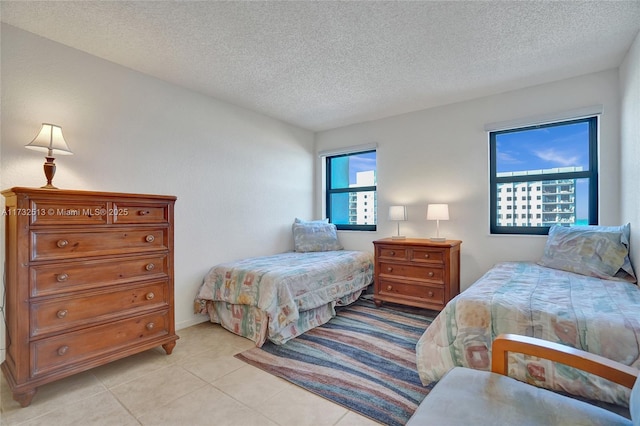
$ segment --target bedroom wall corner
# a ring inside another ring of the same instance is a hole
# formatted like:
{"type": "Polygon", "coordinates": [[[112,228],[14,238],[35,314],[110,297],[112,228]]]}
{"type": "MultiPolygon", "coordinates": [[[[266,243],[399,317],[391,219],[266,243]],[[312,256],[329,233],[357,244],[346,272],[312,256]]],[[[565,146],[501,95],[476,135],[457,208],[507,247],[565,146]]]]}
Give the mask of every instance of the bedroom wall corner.
{"type": "Polygon", "coordinates": [[[619,69],[620,79],[621,109],[621,223],[631,223],[631,259],[637,275],[640,271],[640,192],[637,187],[640,177],[640,132],[640,32],[635,39],[619,69]]]}
{"type": "Polygon", "coordinates": [[[177,330],[206,320],[205,316],[193,314],[193,300],[206,272],[215,264],[240,258],[287,251],[293,248],[291,225],[295,216],[310,217],[313,213],[314,133],[309,131],[132,70],[8,25],[1,24],[1,127],[0,162],[2,190],[14,186],[39,187],[45,183],[42,168],[44,155],[23,148],[35,135],[44,121],[59,124],[74,155],[56,158],[57,170],[54,182],[59,188],[151,194],[168,194],[177,196],[175,211],[175,316],[177,330]]]}

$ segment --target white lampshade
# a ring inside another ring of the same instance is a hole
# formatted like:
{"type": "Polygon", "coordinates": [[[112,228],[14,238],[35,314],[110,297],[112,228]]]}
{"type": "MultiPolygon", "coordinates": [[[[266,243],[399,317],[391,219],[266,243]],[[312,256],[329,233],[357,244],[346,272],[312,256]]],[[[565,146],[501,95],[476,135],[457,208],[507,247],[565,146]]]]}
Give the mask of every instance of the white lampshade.
{"type": "Polygon", "coordinates": [[[40,131],[36,137],[28,144],[24,146],[30,149],[44,151],[48,152],[50,157],[54,151],[58,154],[63,155],[72,155],[73,153],[69,148],[63,136],[61,127],[53,124],[43,123],[40,131]]]}
{"type": "Polygon", "coordinates": [[[390,206],[389,209],[389,220],[396,221],[406,221],[407,219],[406,207],[402,205],[397,205],[395,206],[390,206]]]}
{"type": "Polygon", "coordinates": [[[426,219],[429,220],[449,220],[449,213],[448,204],[429,204],[427,208],[427,212],[426,219]]]}

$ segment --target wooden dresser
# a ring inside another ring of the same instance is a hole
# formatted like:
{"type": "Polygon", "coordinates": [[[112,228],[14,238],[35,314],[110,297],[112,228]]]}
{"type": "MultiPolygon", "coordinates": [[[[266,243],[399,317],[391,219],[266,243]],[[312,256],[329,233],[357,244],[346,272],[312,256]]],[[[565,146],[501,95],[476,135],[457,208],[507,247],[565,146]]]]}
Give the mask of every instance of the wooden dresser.
{"type": "Polygon", "coordinates": [[[460,249],[461,241],[455,240],[448,240],[441,242],[435,242],[428,239],[416,239],[412,238],[400,239],[385,238],[373,242],[375,249],[375,257],[374,300],[377,306],[381,306],[384,301],[437,310],[442,310],[447,303],[460,292],[460,249]]]}
{"type": "Polygon", "coordinates": [[[172,352],[178,338],[174,327],[173,250],[173,211],[176,197],[149,195],[46,189],[13,188],[2,192],[5,198],[6,273],[6,358],[1,367],[15,398],[23,407],[28,406],[40,385],[161,345],[168,355],[172,352]]]}

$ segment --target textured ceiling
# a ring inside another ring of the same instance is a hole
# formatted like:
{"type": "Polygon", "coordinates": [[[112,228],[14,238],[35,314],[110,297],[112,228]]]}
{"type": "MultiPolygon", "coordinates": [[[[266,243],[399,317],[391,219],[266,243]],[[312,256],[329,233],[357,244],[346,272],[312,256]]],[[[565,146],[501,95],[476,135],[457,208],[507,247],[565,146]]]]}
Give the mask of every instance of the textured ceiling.
{"type": "Polygon", "coordinates": [[[535,1],[489,2],[469,1],[359,2],[301,1],[295,2],[133,1],[1,1],[1,21],[130,68],[314,131],[328,129],[617,67],[640,29],[640,1],[535,1]]]}

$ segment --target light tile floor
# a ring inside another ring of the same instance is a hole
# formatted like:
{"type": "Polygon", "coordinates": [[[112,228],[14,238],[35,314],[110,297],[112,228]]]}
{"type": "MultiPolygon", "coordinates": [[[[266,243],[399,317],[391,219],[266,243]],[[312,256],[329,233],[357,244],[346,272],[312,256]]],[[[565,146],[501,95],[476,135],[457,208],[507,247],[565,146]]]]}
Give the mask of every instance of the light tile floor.
{"type": "Polygon", "coordinates": [[[29,406],[23,409],[13,400],[5,378],[0,379],[0,424],[4,426],[13,425],[123,425],[183,425],[248,426],[253,425],[372,426],[378,423],[236,359],[233,355],[253,347],[253,342],[233,334],[216,325],[206,322],[178,331],[179,339],[172,355],[167,356],[160,347],[40,387],[29,406]]]}

